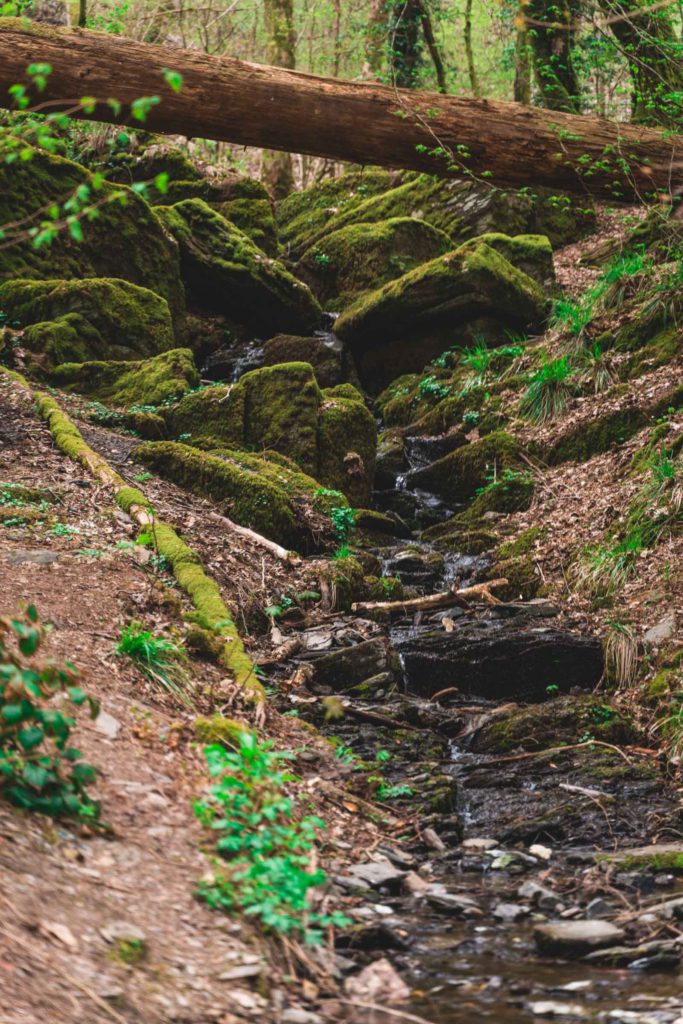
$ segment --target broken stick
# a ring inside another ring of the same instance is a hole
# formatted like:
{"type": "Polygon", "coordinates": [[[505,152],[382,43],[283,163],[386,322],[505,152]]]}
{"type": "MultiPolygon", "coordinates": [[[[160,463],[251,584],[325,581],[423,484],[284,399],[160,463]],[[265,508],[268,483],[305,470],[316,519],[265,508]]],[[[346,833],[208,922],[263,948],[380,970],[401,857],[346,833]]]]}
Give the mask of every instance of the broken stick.
{"type": "Polygon", "coordinates": [[[478,600],[490,605],[502,603],[489,591],[495,588],[506,585],[509,581],[505,578],[501,578],[460,589],[450,588],[450,590],[403,601],[373,602],[359,602],[352,605],[352,612],[363,613],[380,611],[385,612],[409,612],[442,608],[454,606],[469,608],[472,603],[478,600]]]}

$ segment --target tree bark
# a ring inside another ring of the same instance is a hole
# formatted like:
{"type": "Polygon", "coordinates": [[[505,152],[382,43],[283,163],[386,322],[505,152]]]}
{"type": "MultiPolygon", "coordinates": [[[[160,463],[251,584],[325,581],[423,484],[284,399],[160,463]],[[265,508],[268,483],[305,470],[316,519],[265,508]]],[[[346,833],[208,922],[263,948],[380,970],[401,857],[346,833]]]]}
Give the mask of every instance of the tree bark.
{"type": "Polygon", "coordinates": [[[529,25],[528,34],[532,45],[535,78],[545,107],[552,110],[574,112],[580,112],[580,89],[573,61],[573,50],[576,32],[574,28],[576,5],[572,0],[530,0],[525,9],[529,25]]]}
{"type": "Polygon", "coordinates": [[[523,5],[521,1],[515,24],[516,28],[515,51],[514,101],[529,105],[531,101],[531,70],[530,49],[523,5]]]}
{"type": "MultiPolygon", "coordinates": [[[[272,64],[282,68],[293,69],[295,65],[295,53],[296,43],[293,17],[293,0],[265,0],[264,10],[268,40],[268,59],[272,64]]],[[[291,155],[288,151],[274,150],[264,150],[262,158],[261,178],[275,201],[282,199],[294,191],[294,178],[291,155]]]]}
{"type": "Polygon", "coordinates": [[[466,0],[464,31],[464,38],[471,92],[475,98],[479,98],[481,94],[480,86],[474,58],[474,52],[472,38],[472,0],[466,0]]]}
{"type": "Polygon", "coordinates": [[[161,102],[152,108],[144,127],[148,130],[301,153],[366,164],[413,169],[443,176],[486,175],[485,180],[508,187],[530,185],[624,200],[659,190],[668,193],[683,183],[683,137],[651,129],[495,101],[398,90],[372,83],[346,82],[182,50],[172,50],[85,30],[49,28],[8,18],[0,19],[0,104],[11,105],[8,88],[25,80],[26,67],[37,60],[53,66],[46,88],[35,100],[43,109],[69,109],[86,94],[99,100],[90,120],[138,124],[130,115],[130,103],[142,96],[159,95],[161,102]],[[178,94],[163,80],[167,67],[183,75],[183,87],[178,94]],[[116,115],[105,100],[113,94],[125,107],[116,115]]]}
{"type": "Polygon", "coordinates": [[[599,0],[599,5],[610,20],[610,28],[622,53],[628,61],[633,88],[632,95],[632,116],[634,121],[652,125],[662,125],[675,129],[680,128],[683,118],[683,60],[681,56],[681,44],[675,32],[670,7],[649,10],[651,0],[599,0]]]}
{"type": "Polygon", "coordinates": [[[423,34],[433,62],[437,81],[438,91],[443,94],[447,94],[446,74],[441,54],[435,37],[427,0],[419,0],[418,6],[419,6],[421,22],[423,34]]]}

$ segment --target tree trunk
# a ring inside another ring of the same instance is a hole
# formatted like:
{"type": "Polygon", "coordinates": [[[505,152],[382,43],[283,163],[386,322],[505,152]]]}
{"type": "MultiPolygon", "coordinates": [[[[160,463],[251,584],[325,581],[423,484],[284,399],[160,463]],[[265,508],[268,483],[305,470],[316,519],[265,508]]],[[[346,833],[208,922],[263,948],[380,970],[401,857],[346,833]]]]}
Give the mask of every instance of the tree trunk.
{"type": "Polygon", "coordinates": [[[53,104],[46,109],[71,109],[79,96],[91,95],[99,101],[89,120],[138,124],[130,115],[130,103],[142,96],[158,95],[162,101],[152,109],[144,127],[148,130],[315,155],[365,164],[414,169],[442,176],[463,177],[464,169],[502,186],[533,185],[609,198],[629,199],[658,189],[667,193],[683,183],[683,137],[642,126],[633,126],[502,102],[397,90],[377,84],[341,81],[182,50],[172,50],[90,31],[48,28],[7,18],[0,20],[0,95],[9,107],[8,87],[24,79],[26,66],[40,59],[54,69],[35,104],[53,104]],[[177,94],[163,79],[167,67],[183,75],[182,89],[177,94]],[[113,94],[125,106],[117,116],[105,100],[113,94]]]}
{"type": "MultiPolygon", "coordinates": [[[[268,58],[271,63],[279,67],[291,69],[295,68],[295,48],[296,44],[293,17],[293,0],[265,0],[264,10],[268,40],[268,58]]],[[[294,179],[291,155],[286,151],[264,150],[262,158],[261,178],[275,201],[283,199],[294,191],[294,179]]]]}
{"type": "Polygon", "coordinates": [[[479,98],[481,94],[480,86],[476,69],[472,39],[472,0],[466,0],[464,32],[464,38],[471,92],[475,98],[479,98]]]}
{"type": "Polygon", "coordinates": [[[531,99],[531,66],[529,41],[524,12],[524,5],[520,2],[520,8],[515,20],[516,32],[515,49],[514,101],[530,105],[531,99]]]}
{"type": "Polygon", "coordinates": [[[439,92],[444,94],[447,92],[446,75],[442,57],[434,33],[427,0],[419,0],[418,4],[423,34],[434,65],[438,88],[439,92]]]}
{"type": "Polygon", "coordinates": [[[602,10],[610,20],[609,26],[617,42],[618,47],[628,62],[633,85],[632,100],[632,117],[634,121],[652,125],[661,125],[676,129],[683,123],[683,60],[681,56],[682,46],[676,35],[670,9],[666,7],[650,10],[650,0],[599,0],[602,10]],[[638,13],[645,8],[646,13],[638,13]]]}
{"type": "Polygon", "coordinates": [[[545,107],[552,110],[575,112],[580,112],[580,92],[577,75],[573,63],[575,4],[570,0],[530,0],[525,9],[529,27],[528,32],[533,52],[535,78],[545,107]]]}
{"type": "Polygon", "coordinates": [[[410,89],[415,87],[420,59],[419,35],[421,10],[419,0],[393,0],[389,13],[389,58],[392,71],[392,80],[398,88],[410,89]]]}

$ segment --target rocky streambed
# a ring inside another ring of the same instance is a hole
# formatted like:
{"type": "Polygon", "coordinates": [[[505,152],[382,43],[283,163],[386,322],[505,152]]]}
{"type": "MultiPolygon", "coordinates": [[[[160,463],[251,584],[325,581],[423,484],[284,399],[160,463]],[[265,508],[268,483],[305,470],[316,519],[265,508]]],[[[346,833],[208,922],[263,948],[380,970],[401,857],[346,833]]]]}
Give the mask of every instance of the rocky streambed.
{"type": "MultiPolygon", "coordinates": [[[[412,1000],[395,1006],[436,1024],[452,1024],[479,1019],[512,1024],[535,1019],[580,1020],[634,1024],[672,1024],[683,1019],[681,956],[683,946],[683,820],[679,796],[653,751],[639,749],[631,720],[610,704],[599,686],[603,671],[602,645],[545,598],[372,616],[335,614],[300,635],[302,648],[296,658],[298,685],[288,695],[290,712],[310,717],[335,741],[351,792],[372,796],[395,840],[381,845],[363,861],[338,870],[333,882],[341,897],[355,897],[353,928],[339,940],[340,963],[366,966],[372,980],[385,958],[413,990],[412,1000]]],[[[488,557],[441,554],[424,538],[419,523],[451,514],[434,495],[410,487],[410,473],[375,496],[381,508],[398,495],[414,534],[373,551],[385,573],[424,594],[486,579],[488,557]]],[[[396,1017],[375,1009],[368,1018],[381,1024],[396,1017]]],[[[386,1000],[386,978],[377,988],[377,1004],[386,1000]]]]}

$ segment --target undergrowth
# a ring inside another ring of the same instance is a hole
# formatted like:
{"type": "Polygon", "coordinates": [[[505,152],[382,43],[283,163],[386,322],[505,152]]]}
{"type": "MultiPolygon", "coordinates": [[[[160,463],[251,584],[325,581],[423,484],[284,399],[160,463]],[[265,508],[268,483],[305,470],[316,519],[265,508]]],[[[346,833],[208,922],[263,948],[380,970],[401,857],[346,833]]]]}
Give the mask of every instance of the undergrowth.
{"type": "Polygon", "coordinates": [[[76,684],[77,672],[69,662],[61,666],[38,658],[47,630],[39,623],[36,608],[32,604],[21,617],[0,617],[0,793],[18,807],[57,817],[61,816],[94,820],[99,817],[99,805],[86,790],[95,781],[96,769],[82,760],[81,751],[70,745],[70,736],[76,720],[67,709],[87,706],[93,719],[99,712],[99,705],[76,684]],[[62,700],[58,707],[49,706],[56,698],[62,700]]]}
{"type": "Polygon", "coordinates": [[[244,731],[239,738],[239,748],[231,753],[218,743],[205,749],[210,776],[215,780],[206,797],[195,803],[195,812],[199,820],[216,834],[215,848],[220,857],[214,877],[199,884],[198,895],[215,909],[241,913],[256,918],[267,931],[303,938],[307,944],[319,944],[325,927],[350,923],[341,913],[321,914],[312,909],[312,890],[326,882],[325,872],[316,867],[315,843],[317,830],[325,826],[318,817],[297,815],[296,801],[287,793],[287,786],[296,778],[285,768],[293,753],[272,751],[272,744],[259,742],[255,734],[244,731]]]}
{"type": "Polygon", "coordinates": [[[183,650],[169,638],[158,636],[143,627],[140,622],[134,620],[122,627],[119,641],[114,652],[119,656],[128,657],[150,681],[160,686],[187,705],[192,703],[187,691],[190,683],[183,650]]]}

